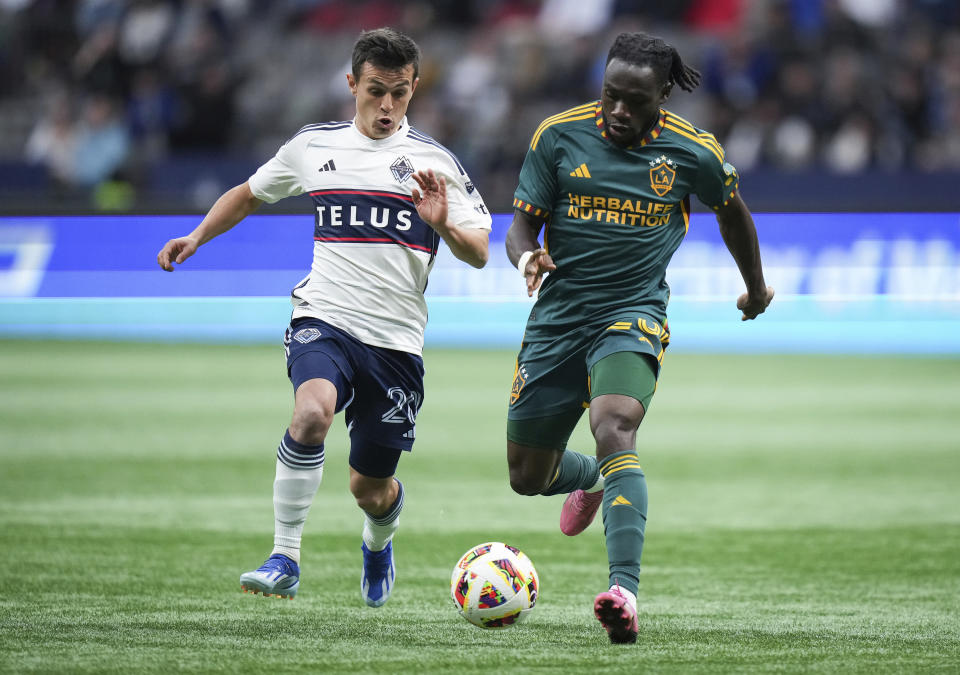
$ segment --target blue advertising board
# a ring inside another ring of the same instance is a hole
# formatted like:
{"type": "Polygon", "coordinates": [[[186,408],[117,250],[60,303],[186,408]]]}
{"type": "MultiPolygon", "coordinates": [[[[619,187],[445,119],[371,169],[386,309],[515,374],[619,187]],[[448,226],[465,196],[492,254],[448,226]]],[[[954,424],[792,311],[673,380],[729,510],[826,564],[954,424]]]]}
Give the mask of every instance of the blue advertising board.
{"type": "MultiPolygon", "coordinates": [[[[778,292],[772,307],[756,321],[742,323],[734,304],[744,285],[711,214],[693,214],[688,235],[669,266],[672,349],[707,351],[782,351],[864,353],[960,353],[960,213],[809,214],[755,214],[767,281],[778,292]]],[[[267,342],[278,340],[289,317],[288,291],[308,272],[312,255],[313,219],[308,216],[255,215],[205,246],[172,274],[161,271],[155,256],[167,239],[190,232],[200,219],[192,216],[0,217],[0,336],[267,342]]],[[[430,313],[427,346],[517,346],[533,300],[527,299],[520,276],[506,258],[503,241],[511,216],[495,215],[490,264],[482,271],[468,267],[441,247],[427,290],[430,313]]]]}

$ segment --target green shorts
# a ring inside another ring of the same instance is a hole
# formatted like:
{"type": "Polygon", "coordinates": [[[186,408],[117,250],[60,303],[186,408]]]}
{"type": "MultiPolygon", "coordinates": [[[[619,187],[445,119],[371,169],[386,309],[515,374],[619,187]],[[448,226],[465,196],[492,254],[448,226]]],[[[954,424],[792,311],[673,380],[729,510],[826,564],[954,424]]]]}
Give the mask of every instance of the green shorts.
{"type": "Polygon", "coordinates": [[[562,449],[583,412],[595,396],[614,393],[635,397],[648,409],[669,335],[667,327],[649,317],[643,316],[632,319],[624,318],[584,327],[545,339],[540,336],[526,336],[518,356],[508,412],[508,439],[521,444],[562,449]],[[598,362],[612,355],[619,355],[598,366],[598,362]],[[633,352],[644,358],[634,360],[633,352]]]}

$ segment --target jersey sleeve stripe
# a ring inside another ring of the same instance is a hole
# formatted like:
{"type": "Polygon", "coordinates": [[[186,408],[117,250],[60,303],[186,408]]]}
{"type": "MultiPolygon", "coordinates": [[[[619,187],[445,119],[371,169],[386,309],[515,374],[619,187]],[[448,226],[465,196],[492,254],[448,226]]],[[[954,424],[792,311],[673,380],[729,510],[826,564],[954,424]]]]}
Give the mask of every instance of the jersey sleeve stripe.
{"type": "Polygon", "coordinates": [[[595,107],[597,102],[589,102],[591,103],[582,104],[573,108],[565,110],[561,112],[548,117],[542,121],[535,132],[535,134],[539,133],[548,125],[552,122],[566,116],[585,112],[595,107]]]}
{"type": "Polygon", "coordinates": [[[698,137],[715,148],[719,153],[724,154],[722,149],[720,145],[716,139],[712,134],[706,133],[699,133],[698,137]]]}
{"type": "Polygon", "coordinates": [[[671,112],[667,112],[668,115],[667,122],[688,132],[697,136],[704,141],[715,146],[716,150],[724,155],[722,148],[713,134],[696,129],[691,123],[671,112]]]}
{"type": "Polygon", "coordinates": [[[717,148],[698,136],[694,134],[689,133],[681,128],[668,123],[663,127],[670,130],[694,141],[711,151],[721,163],[724,161],[723,153],[717,150],[717,148]]]}
{"type": "Polygon", "coordinates": [[[318,123],[306,125],[288,139],[288,142],[303,133],[311,131],[330,131],[342,129],[349,127],[353,123],[350,121],[344,121],[342,122],[332,122],[318,123]]]}
{"type": "Polygon", "coordinates": [[[534,215],[534,216],[546,218],[550,214],[547,210],[536,207],[517,198],[515,198],[513,202],[514,208],[534,215]]]}
{"type": "Polygon", "coordinates": [[[353,121],[347,120],[343,120],[341,121],[331,121],[307,124],[302,127],[297,133],[313,129],[321,129],[329,127],[333,127],[340,128],[351,125],[353,121]]]}
{"type": "Polygon", "coordinates": [[[531,149],[535,151],[540,138],[545,130],[551,126],[572,121],[591,119],[595,116],[595,112],[591,111],[588,113],[558,120],[555,121],[543,128],[540,133],[536,134],[531,143],[531,149]]]}
{"type": "Polygon", "coordinates": [[[408,138],[432,145],[446,152],[452,159],[461,175],[466,175],[466,172],[455,155],[447,148],[432,138],[422,133],[411,127],[408,133],[408,138]]]}
{"type": "Polygon", "coordinates": [[[697,130],[692,123],[670,111],[665,111],[668,117],[667,121],[678,126],[685,128],[692,133],[698,133],[697,130]]]}
{"type": "Polygon", "coordinates": [[[546,129],[556,124],[571,121],[588,119],[594,116],[596,103],[592,102],[566,111],[548,118],[542,122],[534,134],[530,146],[531,150],[536,150],[540,138],[546,129]]]}

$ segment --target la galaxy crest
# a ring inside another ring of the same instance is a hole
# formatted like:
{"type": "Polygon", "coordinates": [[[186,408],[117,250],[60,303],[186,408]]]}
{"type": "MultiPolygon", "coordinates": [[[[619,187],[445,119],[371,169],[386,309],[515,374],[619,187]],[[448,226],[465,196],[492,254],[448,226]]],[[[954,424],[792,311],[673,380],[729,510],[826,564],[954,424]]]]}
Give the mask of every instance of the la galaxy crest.
{"type": "Polygon", "coordinates": [[[510,405],[514,404],[518,399],[523,388],[526,383],[528,377],[526,367],[518,362],[516,363],[515,374],[510,396],[510,405]]]}
{"type": "Polygon", "coordinates": [[[649,172],[652,190],[660,197],[665,196],[672,188],[676,175],[676,163],[665,155],[661,156],[649,162],[650,167],[649,172]]]}

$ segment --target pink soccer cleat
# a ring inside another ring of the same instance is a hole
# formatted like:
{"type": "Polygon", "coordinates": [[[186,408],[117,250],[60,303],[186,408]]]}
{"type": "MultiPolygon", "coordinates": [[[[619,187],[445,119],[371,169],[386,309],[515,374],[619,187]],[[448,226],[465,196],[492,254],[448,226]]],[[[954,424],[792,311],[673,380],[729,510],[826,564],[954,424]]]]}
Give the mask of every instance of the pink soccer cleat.
{"type": "Polygon", "coordinates": [[[615,587],[596,596],[594,603],[594,609],[595,615],[607,632],[611,643],[616,644],[630,644],[636,642],[638,633],[638,620],[636,611],[629,600],[620,591],[619,587],[615,587]]]}
{"type": "Polygon", "coordinates": [[[583,490],[577,490],[569,494],[562,507],[560,519],[560,529],[565,535],[572,536],[578,535],[588,527],[595,517],[603,498],[603,490],[588,493],[583,490]]]}

